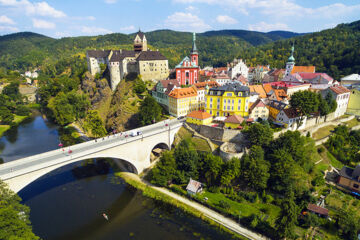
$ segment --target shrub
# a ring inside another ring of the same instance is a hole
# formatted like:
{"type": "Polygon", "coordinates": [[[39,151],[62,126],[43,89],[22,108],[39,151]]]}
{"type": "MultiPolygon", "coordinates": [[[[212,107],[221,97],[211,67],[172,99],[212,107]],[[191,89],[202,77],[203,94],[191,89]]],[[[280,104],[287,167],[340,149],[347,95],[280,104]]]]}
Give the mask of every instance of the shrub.
{"type": "Polygon", "coordinates": [[[311,182],[311,184],[314,186],[320,186],[325,184],[325,179],[320,175],[316,176],[311,182]]]}
{"type": "Polygon", "coordinates": [[[267,194],[265,198],[265,202],[267,203],[271,203],[275,200],[274,199],[271,195],[267,194]]]}
{"type": "Polygon", "coordinates": [[[216,193],[220,193],[220,188],[216,186],[211,186],[213,187],[209,187],[208,190],[209,192],[216,193]]]}
{"type": "Polygon", "coordinates": [[[20,105],[18,106],[17,106],[15,110],[15,114],[19,115],[20,116],[28,116],[30,114],[30,110],[25,106],[24,105],[20,105]]]}
{"type": "Polygon", "coordinates": [[[317,150],[319,154],[324,152],[325,151],[324,147],[319,147],[317,150]]]}
{"type": "Polygon", "coordinates": [[[220,200],[218,204],[218,206],[226,210],[229,210],[231,207],[231,205],[227,202],[223,200],[220,200]]]}

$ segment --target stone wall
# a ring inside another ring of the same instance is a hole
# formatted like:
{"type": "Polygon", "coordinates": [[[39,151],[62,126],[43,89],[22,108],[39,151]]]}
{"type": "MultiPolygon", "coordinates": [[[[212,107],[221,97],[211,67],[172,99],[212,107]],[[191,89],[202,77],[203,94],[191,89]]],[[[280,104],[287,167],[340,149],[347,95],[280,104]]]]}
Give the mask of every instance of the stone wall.
{"type": "Polygon", "coordinates": [[[189,124],[190,127],[200,134],[210,139],[223,142],[243,142],[245,139],[244,135],[238,130],[226,129],[202,125],[201,126],[193,124],[189,124]]]}
{"type": "Polygon", "coordinates": [[[245,151],[240,145],[233,143],[226,142],[220,146],[220,157],[227,161],[234,157],[239,158],[241,158],[243,155],[245,151]]]}

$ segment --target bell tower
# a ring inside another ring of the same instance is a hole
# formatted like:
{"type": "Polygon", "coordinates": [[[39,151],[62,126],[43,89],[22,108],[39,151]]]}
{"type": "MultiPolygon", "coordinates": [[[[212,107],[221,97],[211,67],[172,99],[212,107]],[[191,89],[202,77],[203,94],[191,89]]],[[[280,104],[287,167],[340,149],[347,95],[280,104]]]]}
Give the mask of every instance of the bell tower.
{"type": "Polygon", "coordinates": [[[144,33],[139,29],[139,30],[135,37],[134,42],[134,51],[136,52],[147,51],[147,41],[144,33]]]}
{"type": "Polygon", "coordinates": [[[194,63],[195,66],[198,66],[198,51],[196,45],[196,34],[194,31],[193,35],[193,39],[192,50],[190,55],[191,59],[191,62],[194,63]]]}
{"type": "Polygon", "coordinates": [[[289,76],[290,75],[293,68],[295,64],[295,59],[293,55],[294,53],[294,45],[293,43],[291,50],[291,55],[288,59],[288,60],[286,64],[285,76],[289,76]]]}

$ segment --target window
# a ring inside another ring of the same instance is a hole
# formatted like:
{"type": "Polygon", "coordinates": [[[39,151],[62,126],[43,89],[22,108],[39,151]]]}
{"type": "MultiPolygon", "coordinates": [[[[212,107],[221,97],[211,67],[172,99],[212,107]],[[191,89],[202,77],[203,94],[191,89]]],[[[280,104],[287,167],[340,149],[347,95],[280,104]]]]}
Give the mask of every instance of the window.
{"type": "Polygon", "coordinates": [[[186,72],[186,77],[189,77],[189,72],[186,72]]]}
{"type": "Polygon", "coordinates": [[[240,111],[240,104],[238,107],[238,111],[240,111]]]}
{"type": "Polygon", "coordinates": [[[232,101],[232,104],[234,104],[234,98],[232,101]]]}
{"type": "Polygon", "coordinates": [[[238,102],[239,106],[241,103],[241,99],[239,99],[238,102]]]}
{"type": "Polygon", "coordinates": [[[229,107],[228,105],[227,110],[230,110],[230,106],[229,107]]]}
{"type": "Polygon", "coordinates": [[[359,185],[357,184],[353,184],[354,189],[355,188],[359,188],[359,185]]]}
{"type": "Polygon", "coordinates": [[[224,104],[226,104],[226,99],[224,99],[224,104]]]}
{"type": "Polygon", "coordinates": [[[232,93],[226,93],[228,94],[226,95],[231,97],[232,95],[232,93]]]}
{"type": "Polygon", "coordinates": [[[214,99],[210,98],[210,102],[212,102],[212,100],[214,99]]]}
{"type": "Polygon", "coordinates": [[[220,98],[217,98],[217,102],[220,103],[220,98]]]}
{"type": "Polygon", "coordinates": [[[230,99],[228,99],[228,104],[230,104],[230,99]]]}

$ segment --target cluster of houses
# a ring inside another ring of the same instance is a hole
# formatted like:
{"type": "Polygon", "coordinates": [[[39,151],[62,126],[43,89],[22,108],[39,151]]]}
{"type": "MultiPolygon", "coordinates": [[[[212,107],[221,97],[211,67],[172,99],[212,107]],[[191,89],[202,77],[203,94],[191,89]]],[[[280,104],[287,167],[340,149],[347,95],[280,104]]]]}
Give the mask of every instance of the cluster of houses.
{"type": "Polygon", "coordinates": [[[334,114],[335,119],[349,111],[359,114],[360,108],[359,100],[360,96],[360,76],[355,74],[342,78],[341,84],[326,73],[319,73],[315,71],[315,66],[295,66],[294,47],[288,60],[285,69],[272,69],[268,66],[247,67],[246,62],[241,59],[236,59],[226,67],[218,68],[206,67],[200,71],[198,64],[198,51],[196,47],[194,38],[190,58],[186,57],[176,68],[176,79],[160,80],[152,90],[152,96],[169,111],[169,114],[176,117],[187,116],[187,121],[194,124],[209,125],[220,122],[227,128],[242,128],[242,123],[270,119],[276,124],[291,130],[304,129],[306,124],[306,117],[299,121],[299,113],[289,105],[289,101],[295,92],[307,90],[319,93],[324,97],[330,94],[337,103],[337,107],[334,114]]]}

